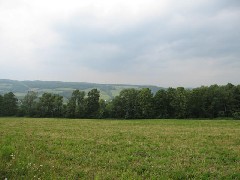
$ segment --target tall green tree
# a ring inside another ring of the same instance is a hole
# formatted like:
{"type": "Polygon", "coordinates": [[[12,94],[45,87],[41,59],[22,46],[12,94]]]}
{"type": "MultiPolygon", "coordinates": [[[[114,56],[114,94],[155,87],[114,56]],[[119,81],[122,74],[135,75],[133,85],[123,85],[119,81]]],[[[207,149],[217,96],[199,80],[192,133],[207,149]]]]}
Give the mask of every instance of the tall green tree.
{"type": "Polygon", "coordinates": [[[18,104],[18,100],[12,92],[11,92],[4,94],[3,99],[3,115],[6,116],[13,116],[17,115],[18,107],[17,102],[18,104]]]}
{"type": "Polygon", "coordinates": [[[218,112],[218,117],[231,117],[232,115],[234,104],[234,94],[233,94],[235,86],[233,84],[229,83],[225,86],[220,86],[218,92],[219,90],[219,95],[218,95],[220,99],[220,104],[221,102],[220,108],[218,112]]]}
{"type": "Polygon", "coordinates": [[[42,117],[57,117],[61,116],[61,114],[63,107],[63,97],[57,94],[48,93],[44,93],[39,99],[38,106],[39,115],[42,117]]]}
{"type": "Polygon", "coordinates": [[[3,97],[4,96],[0,95],[0,116],[3,116],[3,97]]]}
{"type": "Polygon", "coordinates": [[[71,118],[81,118],[85,116],[86,103],[85,100],[85,93],[84,91],[74,90],[70,99],[69,100],[68,104],[67,105],[67,116],[71,118]]]}
{"type": "Polygon", "coordinates": [[[98,118],[103,119],[104,118],[108,118],[109,114],[108,106],[108,102],[104,101],[106,100],[100,99],[99,103],[99,107],[98,118]]]}
{"type": "Polygon", "coordinates": [[[190,91],[188,99],[188,103],[187,107],[188,111],[188,116],[192,118],[203,118],[207,117],[207,110],[209,102],[207,95],[208,87],[204,86],[203,86],[196,88],[190,91]]]}
{"type": "Polygon", "coordinates": [[[166,101],[166,105],[168,118],[176,118],[176,105],[177,107],[176,100],[176,89],[171,87],[167,89],[166,93],[167,97],[166,101]]]}
{"type": "Polygon", "coordinates": [[[239,112],[240,114],[240,85],[237,85],[237,86],[233,88],[233,102],[232,113],[239,112]]]}
{"type": "Polygon", "coordinates": [[[148,88],[144,88],[140,90],[138,94],[138,98],[139,112],[139,118],[143,118],[145,119],[149,118],[153,118],[154,111],[153,100],[153,95],[150,89],[148,88]]]}
{"type": "Polygon", "coordinates": [[[53,116],[56,117],[62,117],[63,115],[63,97],[57,94],[54,94],[53,97],[53,116]]]}
{"type": "Polygon", "coordinates": [[[41,97],[39,98],[38,107],[38,112],[41,117],[53,117],[53,107],[54,107],[53,103],[54,99],[51,93],[43,93],[41,97]]]}
{"type": "Polygon", "coordinates": [[[86,117],[91,118],[96,118],[98,117],[99,107],[100,107],[99,103],[100,95],[100,91],[96,89],[91,89],[93,90],[89,91],[86,99],[86,117]]]}
{"type": "Polygon", "coordinates": [[[188,91],[187,91],[182,87],[177,87],[175,93],[175,97],[172,103],[172,107],[173,106],[175,111],[174,116],[177,118],[186,118],[187,116],[187,111],[188,95],[188,91]]]}
{"type": "Polygon", "coordinates": [[[140,118],[140,113],[141,115],[139,101],[138,102],[138,97],[139,91],[135,89],[131,88],[132,89],[125,89],[121,91],[119,96],[122,106],[121,108],[123,109],[124,115],[122,118],[129,119],[135,119],[140,118]]]}
{"type": "Polygon", "coordinates": [[[179,88],[169,88],[166,90],[160,90],[156,93],[154,97],[155,117],[160,118],[185,118],[187,115],[187,107],[188,95],[187,97],[188,92],[182,87],[177,87],[179,88]]]}
{"type": "Polygon", "coordinates": [[[225,110],[224,96],[223,92],[218,85],[211,85],[210,88],[209,86],[205,95],[205,103],[206,117],[211,118],[213,118],[218,117],[219,113],[224,112],[225,110]]]}
{"type": "Polygon", "coordinates": [[[38,93],[33,91],[29,91],[25,96],[21,102],[22,103],[21,106],[21,110],[23,111],[24,115],[29,116],[31,117],[36,115],[37,107],[37,100],[38,96],[37,95],[38,93]]]}
{"type": "Polygon", "coordinates": [[[157,118],[167,118],[169,117],[168,112],[168,104],[169,104],[166,91],[164,89],[160,89],[162,90],[157,91],[154,97],[154,116],[157,118]]]}
{"type": "Polygon", "coordinates": [[[125,116],[125,109],[123,108],[125,105],[123,101],[122,97],[118,96],[116,96],[112,101],[108,103],[107,108],[109,111],[109,116],[112,118],[124,118],[125,116]]]}

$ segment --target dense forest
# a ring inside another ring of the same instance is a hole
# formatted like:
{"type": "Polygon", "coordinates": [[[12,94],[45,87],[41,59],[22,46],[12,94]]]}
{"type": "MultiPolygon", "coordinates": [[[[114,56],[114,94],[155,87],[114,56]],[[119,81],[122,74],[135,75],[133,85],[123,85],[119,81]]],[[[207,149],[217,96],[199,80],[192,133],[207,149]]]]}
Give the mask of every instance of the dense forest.
{"type": "Polygon", "coordinates": [[[30,91],[21,99],[17,99],[14,93],[10,92],[0,96],[0,116],[15,116],[38,117],[55,117],[78,118],[109,118],[132,119],[139,119],[162,118],[166,119],[171,118],[219,118],[217,117],[240,119],[240,85],[236,86],[230,83],[224,86],[215,85],[198,87],[193,89],[186,89],[182,87],[175,88],[161,89],[154,94],[149,88],[136,89],[132,88],[122,90],[118,96],[108,101],[100,99],[100,93],[98,89],[93,89],[88,92],[78,90],[74,90],[71,96],[65,104],[62,95],[50,93],[44,93],[39,97],[37,92],[30,91]]]}

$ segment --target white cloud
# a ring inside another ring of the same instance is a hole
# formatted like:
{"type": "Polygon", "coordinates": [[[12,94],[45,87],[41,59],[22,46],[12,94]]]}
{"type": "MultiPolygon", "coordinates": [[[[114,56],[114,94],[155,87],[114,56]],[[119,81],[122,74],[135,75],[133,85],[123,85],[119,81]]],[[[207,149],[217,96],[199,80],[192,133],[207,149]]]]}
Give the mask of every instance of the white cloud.
{"type": "Polygon", "coordinates": [[[216,0],[209,1],[205,0],[188,1],[160,0],[104,0],[100,1],[92,0],[30,0],[12,0],[0,1],[0,77],[16,79],[39,79],[101,82],[112,83],[153,84],[169,86],[183,85],[188,86],[196,86],[201,84],[220,83],[231,81],[238,83],[237,78],[240,74],[239,53],[240,44],[238,40],[240,36],[238,30],[240,26],[239,20],[240,14],[238,1],[216,0]]]}

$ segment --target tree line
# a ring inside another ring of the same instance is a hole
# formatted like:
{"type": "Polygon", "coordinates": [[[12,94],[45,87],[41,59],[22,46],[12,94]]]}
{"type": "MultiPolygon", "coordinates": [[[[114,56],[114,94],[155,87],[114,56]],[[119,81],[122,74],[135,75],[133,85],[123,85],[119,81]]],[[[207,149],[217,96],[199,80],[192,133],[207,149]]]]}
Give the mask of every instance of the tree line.
{"type": "Polygon", "coordinates": [[[31,91],[28,92],[23,99],[17,99],[15,95],[11,92],[5,94],[0,96],[0,116],[15,116],[38,117],[55,117],[78,118],[109,118],[132,119],[143,119],[158,118],[162,119],[175,118],[183,119],[184,118],[212,118],[225,117],[229,118],[240,119],[240,85],[236,86],[230,83],[223,86],[216,85],[204,86],[192,89],[187,89],[182,87],[174,88],[162,89],[153,94],[149,88],[137,89],[125,89],[121,91],[119,95],[114,98],[110,101],[107,101],[100,99],[100,91],[96,89],[90,90],[87,94],[83,91],[78,90],[74,90],[71,96],[65,104],[63,100],[63,97],[57,94],[49,93],[43,93],[39,98],[37,92],[31,91]]]}

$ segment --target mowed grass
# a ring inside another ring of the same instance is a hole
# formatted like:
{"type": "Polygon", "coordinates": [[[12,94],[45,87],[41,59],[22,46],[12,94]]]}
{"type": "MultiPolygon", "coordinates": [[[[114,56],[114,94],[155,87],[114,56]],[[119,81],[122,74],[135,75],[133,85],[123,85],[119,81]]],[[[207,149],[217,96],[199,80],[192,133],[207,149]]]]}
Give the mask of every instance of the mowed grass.
{"type": "Polygon", "coordinates": [[[240,121],[226,120],[112,120],[86,120],[52,119],[12,118],[0,118],[0,179],[84,179],[240,179],[240,121]]]}

